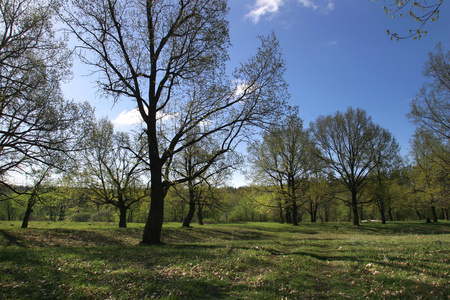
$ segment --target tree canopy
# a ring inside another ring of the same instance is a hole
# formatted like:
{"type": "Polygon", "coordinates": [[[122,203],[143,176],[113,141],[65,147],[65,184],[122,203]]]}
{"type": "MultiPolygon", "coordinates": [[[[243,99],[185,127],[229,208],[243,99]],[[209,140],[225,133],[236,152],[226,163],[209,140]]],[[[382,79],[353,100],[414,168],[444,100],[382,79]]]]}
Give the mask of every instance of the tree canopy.
{"type": "Polygon", "coordinates": [[[52,26],[54,21],[54,13],[58,8],[53,1],[13,0],[8,0],[1,3],[0,16],[0,174],[0,182],[11,187],[6,175],[12,177],[27,170],[27,164],[39,163],[54,164],[59,161],[57,156],[67,156],[70,151],[80,147],[81,137],[88,126],[92,111],[91,107],[85,103],[77,103],[64,99],[60,87],[60,82],[69,74],[70,60],[70,54],[67,50],[64,39],[56,36],[52,26]]]}
{"type": "Polygon", "coordinates": [[[399,150],[399,146],[390,132],[374,123],[364,110],[358,109],[348,108],[346,112],[337,112],[333,115],[321,116],[311,125],[317,145],[321,151],[320,157],[330,169],[332,175],[348,189],[351,194],[351,200],[349,203],[352,209],[353,215],[353,225],[359,225],[358,210],[358,195],[364,187],[369,174],[377,167],[396,157],[399,150]]]}
{"type": "Polygon", "coordinates": [[[241,138],[241,134],[255,126],[270,122],[283,108],[287,93],[283,78],[284,66],[279,45],[274,34],[261,38],[261,45],[254,56],[234,71],[234,79],[226,79],[225,63],[228,58],[227,49],[229,45],[227,13],[228,9],[226,1],[221,0],[149,1],[101,0],[97,1],[73,0],[61,17],[80,42],[80,54],[84,62],[96,68],[100,75],[99,86],[101,90],[117,98],[130,98],[135,104],[144,122],[144,130],[148,144],[148,156],[142,158],[150,169],[151,187],[151,205],[147,224],[144,230],[143,244],[159,243],[163,219],[165,195],[172,184],[169,168],[174,156],[190,145],[213,136],[220,141],[211,158],[211,163],[222,154],[233,150],[241,138]],[[203,128],[196,138],[189,137],[198,127],[203,128]]]}

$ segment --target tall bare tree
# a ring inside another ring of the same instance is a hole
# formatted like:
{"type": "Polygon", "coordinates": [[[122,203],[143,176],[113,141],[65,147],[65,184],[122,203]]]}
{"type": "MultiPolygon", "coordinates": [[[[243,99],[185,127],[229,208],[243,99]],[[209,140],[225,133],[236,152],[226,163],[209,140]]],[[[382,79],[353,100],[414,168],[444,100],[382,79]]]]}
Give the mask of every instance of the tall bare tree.
{"type": "Polygon", "coordinates": [[[212,157],[217,157],[233,149],[240,140],[242,134],[252,127],[269,121],[283,108],[286,92],[283,77],[284,63],[281,57],[279,45],[274,35],[261,38],[261,45],[256,54],[236,70],[232,80],[225,80],[225,63],[228,59],[227,50],[229,43],[227,14],[228,9],[226,0],[73,0],[63,16],[64,21],[80,42],[80,53],[83,61],[95,68],[100,75],[99,88],[118,99],[125,97],[133,100],[142,117],[148,146],[148,156],[142,158],[150,168],[151,192],[151,205],[142,240],[142,244],[152,244],[161,242],[164,206],[164,199],[169,187],[174,183],[169,177],[170,164],[174,157],[192,144],[208,138],[212,135],[219,136],[220,146],[212,157]],[[201,134],[190,143],[185,143],[193,129],[197,127],[203,125],[201,134]]]}
{"type": "Polygon", "coordinates": [[[378,125],[374,123],[364,110],[349,108],[345,113],[337,112],[333,115],[321,116],[311,125],[317,145],[321,150],[320,156],[330,169],[335,178],[343,184],[349,191],[351,195],[351,199],[348,203],[352,209],[353,219],[353,225],[359,226],[358,207],[359,202],[358,195],[366,184],[368,177],[375,168],[390,160],[398,155],[399,148],[398,144],[392,134],[378,125]]]}

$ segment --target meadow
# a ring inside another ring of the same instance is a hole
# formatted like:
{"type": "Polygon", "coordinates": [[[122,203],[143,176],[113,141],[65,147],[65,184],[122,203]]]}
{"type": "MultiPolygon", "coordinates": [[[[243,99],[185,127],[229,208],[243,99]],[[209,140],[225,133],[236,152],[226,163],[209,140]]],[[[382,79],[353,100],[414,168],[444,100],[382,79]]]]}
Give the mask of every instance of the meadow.
{"type": "Polygon", "coordinates": [[[377,223],[365,223],[356,228],[347,223],[302,223],[298,226],[273,223],[218,224],[182,228],[180,223],[166,223],[163,229],[164,245],[140,246],[143,224],[129,224],[128,228],[119,229],[115,223],[32,222],[29,229],[20,229],[20,222],[2,222],[0,224],[0,293],[2,299],[247,299],[450,299],[450,223],[394,222],[384,225],[377,223]]]}

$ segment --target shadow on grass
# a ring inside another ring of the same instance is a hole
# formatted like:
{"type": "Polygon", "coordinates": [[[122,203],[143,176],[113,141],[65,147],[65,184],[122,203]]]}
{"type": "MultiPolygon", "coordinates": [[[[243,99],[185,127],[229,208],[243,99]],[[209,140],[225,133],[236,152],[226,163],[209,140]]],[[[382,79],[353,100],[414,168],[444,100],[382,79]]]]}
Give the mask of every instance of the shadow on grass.
{"type": "Polygon", "coordinates": [[[366,234],[373,234],[377,235],[382,234],[410,234],[429,235],[433,235],[450,234],[450,222],[427,223],[423,222],[424,223],[413,222],[415,223],[399,222],[389,222],[386,224],[377,223],[375,224],[362,224],[358,227],[354,228],[355,231],[360,232],[366,234]]]}
{"type": "Polygon", "coordinates": [[[7,241],[6,245],[4,246],[11,246],[26,247],[19,239],[18,237],[13,235],[9,233],[4,230],[0,230],[0,232],[7,241]]]}

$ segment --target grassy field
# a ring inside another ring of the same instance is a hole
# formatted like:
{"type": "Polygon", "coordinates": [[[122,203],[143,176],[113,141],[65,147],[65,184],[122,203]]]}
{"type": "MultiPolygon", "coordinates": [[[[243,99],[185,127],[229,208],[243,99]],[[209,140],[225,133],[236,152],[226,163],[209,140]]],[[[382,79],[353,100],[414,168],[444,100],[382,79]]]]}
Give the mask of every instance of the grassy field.
{"type": "Polygon", "coordinates": [[[178,224],[165,224],[163,231],[165,245],[153,246],[139,246],[143,224],[129,224],[129,228],[119,229],[116,224],[94,223],[32,222],[29,229],[20,229],[20,222],[0,222],[0,299],[142,299],[146,298],[169,299],[393,299],[450,299],[450,222],[441,222],[436,224],[414,223],[391,223],[383,226],[376,223],[365,223],[359,229],[344,223],[313,224],[304,222],[297,227],[272,223],[259,223],[207,225],[184,229],[178,224]]]}

